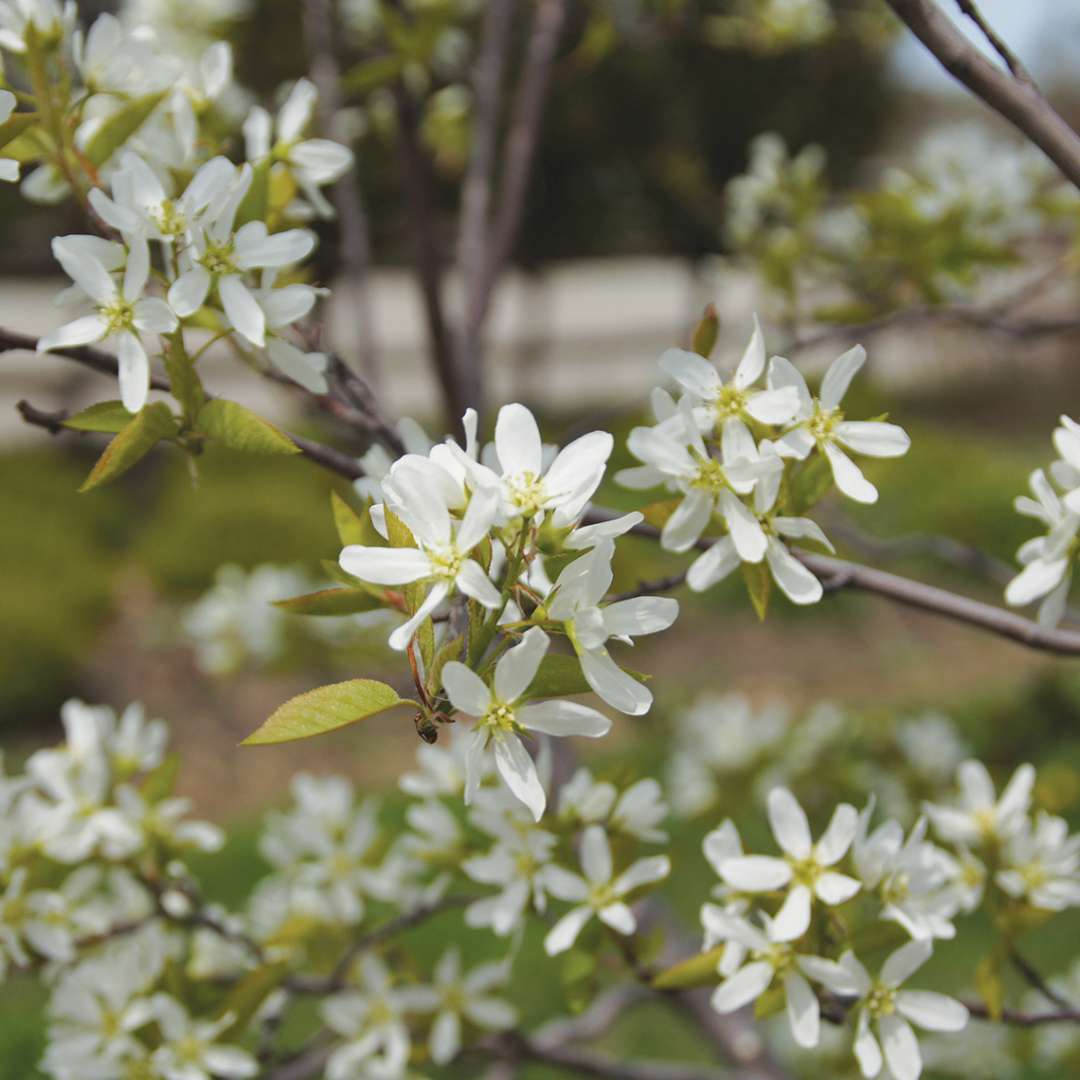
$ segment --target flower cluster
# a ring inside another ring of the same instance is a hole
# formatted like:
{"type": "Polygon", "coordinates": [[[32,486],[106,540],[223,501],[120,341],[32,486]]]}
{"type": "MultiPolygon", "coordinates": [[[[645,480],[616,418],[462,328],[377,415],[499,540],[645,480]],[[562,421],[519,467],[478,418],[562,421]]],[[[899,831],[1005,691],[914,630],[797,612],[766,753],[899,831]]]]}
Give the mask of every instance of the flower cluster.
{"type": "Polygon", "coordinates": [[[1073,574],[1076,553],[1080,546],[1080,424],[1063,414],[1053,434],[1053,444],[1059,456],[1049,467],[1049,477],[1044,469],[1035,469],[1029,478],[1030,496],[1018,496],[1014,502],[1017,512],[1038,521],[1046,530],[1046,535],[1032,538],[1020,547],[1016,557],[1024,569],[1008,584],[1005,593],[1006,603],[1015,606],[1024,606],[1039,601],[1038,621],[1045,626],[1056,626],[1064,616],[1073,574]]]}
{"type": "Polygon", "coordinates": [[[768,797],[768,814],[779,855],[746,854],[733,822],[725,821],[705,838],[704,854],[723,882],[702,910],[706,951],[721,946],[713,1008],[728,1013],[775,989],[782,996],[792,1037],[802,1048],[818,1045],[823,998],[836,1002],[854,1026],[854,1053],[863,1077],[877,1077],[887,1064],[889,1075],[916,1080],[923,1067],[912,1025],[931,1031],[957,1032],[965,1026],[969,1012],[960,1002],[936,992],[907,990],[902,984],[931,957],[936,943],[956,937],[958,919],[985,905],[1006,925],[1021,925],[1026,913],[1052,913],[1080,905],[1080,835],[1070,835],[1064,819],[1030,811],[1035,769],[1022,765],[999,796],[984,765],[969,758],[956,771],[960,798],[953,804],[928,803],[910,831],[892,818],[873,826],[874,800],[860,813],[848,803],[838,805],[824,831],[815,841],[805,812],[787,788],[773,788],[768,797]],[[857,955],[874,920],[894,924],[909,940],[890,953],[873,976],[857,955]]]}
{"type": "Polygon", "coordinates": [[[777,586],[795,604],[811,604],[822,598],[822,585],[791,551],[791,541],[808,541],[833,550],[819,525],[802,514],[821,494],[815,469],[824,460],[840,493],[860,503],[875,503],[878,493],[848,453],[891,458],[906,453],[910,441],[901,427],[881,421],[848,421],[841,405],[852,379],[866,361],[865,351],[857,346],[838,357],[826,371],[818,397],[813,396],[801,374],[789,361],[777,356],[768,361],[762,331],[755,321],[755,329],[729,383],[703,355],[680,349],[669,350],[660,358],[661,369],[679,386],[678,402],[662,390],[653,395],[657,424],[632,430],[627,447],[643,465],[621,471],[615,479],[626,487],[648,490],[663,484],[676,497],[660,507],[665,517],[661,538],[662,546],[676,552],[705,547],[687,572],[687,584],[696,591],[706,590],[740,567],[766,566],[777,586]]]}
{"type": "Polygon", "coordinates": [[[613,581],[614,540],[641,520],[639,513],[590,526],[581,523],[589,501],[602,479],[614,440],[607,433],[590,432],[557,451],[544,447],[535,418],[523,405],[511,404],[499,410],[493,445],[478,447],[474,412],[464,416],[465,446],[450,438],[434,446],[418,434],[413,451],[390,463],[372,461],[381,479],[369,477],[364,490],[378,496],[355,522],[363,543],[345,542],[339,564],[351,587],[408,616],[388,637],[391,648],[409,653],[420,706],[434,724],[444,723],[456,713],[472,719],[464,801],[473,803],[484,770],[491,761],[513,794],[540,820],[547,799],[526,742],[542,735],[599,737],[608,732],[612,721],[594,708],[561,698],[590,689],[610,707],[635,716],[648,711],[653,697],[639,680],[618,666],[606,643],[666,629],[678,615],[676,600],[646,596],[605,602],[613,581]],[[566,639],[574,658],[555,653],[553,638],[566,639]],[[562,568],[553,583],[544,566],[557,558],[562,568]]]}
{"type": "MultiPolygon", "coordinates": [[[[164,49],[146,27],[132,27],[107,14],[99,16],[85,34],[73,28],[73,6],[12,3],[0,8],[0,47],[21,56],[30,75],[29,94],[41,115],[58,117],[54,132],[30,145],[40,145],[36,167],[23,183],[26,196],[53,201],[74,194],[84,203],[105,235],[69,235],[53,240],[53,254],[74,283],[63,300],[79,304],[84,313],[43,336],[37,346],[42,352],[106,341],[116,349],[123,407],[136,414],[146,402],[152,374],[147,341],[158,342],[178,398],[189,412],[198,395],[179,386],[198,382],[184,334],[197,330],[228,339],[256,364],[263,359],[314,393],[326,392],[326,355],[303,348],[289,329],[310,312],[322,290],[299,278],[298,269],[316,245],[313,232],[289,225],[331,213],[321,189],[339,178],[353,163],[349,149],[330,140],[307,137],[317,92],[307,79],[296,81],[275,118],[258,105],[238,110],[229,45],[214,42],[192,63],[164,49]],[[227,155],[243,152],[239,165],[227,155]]],[[[10,114],[15,98],[5,90],[0,106],[10,114]]]]}

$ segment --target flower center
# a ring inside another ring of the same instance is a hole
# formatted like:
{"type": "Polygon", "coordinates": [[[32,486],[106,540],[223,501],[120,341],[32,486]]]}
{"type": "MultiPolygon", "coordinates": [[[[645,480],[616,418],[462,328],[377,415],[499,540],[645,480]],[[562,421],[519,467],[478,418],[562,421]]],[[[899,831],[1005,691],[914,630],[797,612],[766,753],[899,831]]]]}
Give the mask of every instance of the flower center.
{"type": "Polygon", "coordinates": [[[804,885],[812,889],[824,872],[824,868],[820,865],[815,856],[813,854],[803,859],[788,859],[793,875],[793,881],[797,884],[804,885]]]}
{"type": "Polygon", "coordinates": [[[1050,876],[1045,866],[1040,861],[1033,861],[1020,868],[1021,877],[1029,891],[1040,888],[1048,883],[1050,876]]]}
{"type": "Polygon", "coordinates": [[[109,304],[99,309],[100,313],[108,322],[108,334],[122,331],[134,331],[134,305],[119,297],[109,304]]]}
{"type": "Polygon", "coordinates": [[[815,440],[820,443],[829,441],[835,429],[843,420],[843,413],[837,408],[824,410],[818,402],[813,413],[807,423],[808,430],[815,440]]]}
{"type": "Polygon", "coordinates": [[[491,706],[481,719],[481,724],[487,729],[489,737],[500,733],[516,731],[519,727],[516,721],[513,707],[501,702],[493,702],[491,706]]]}
{"type": "Polygon", "coordinates": [[[881,1017],[891,1015],[895,1010],[895,989],[876,982],[867,998],[867,1007],[873,1017],[881,1017]]]}
{"type": "Polygon", "coordinates": [[[174,1044],[174,1052],[179,1063],[199,1066],[202,1065],[204,1048],[202,1042],[193,1035],[188,1035],[174,1044]]]}
{"type": "Polygon", "coordinates": [[[433,576],[452,582],[460,572],[466,558],[455,546],[451,545],[439,551],[427,551],[433,570],[433,576]]]}
{"type": "Polygon", "coordinates": [[[718,420],[722,421],[742,415],[745,411],[747,399],[747,393],[731,383],[722,387],[714,401],[714,409],[718,420]]]}
{"type": "Polygon", "coordinates": [[[728,488],[728,482],[722,464],[714,459],[709,458],[700,462],[697,475],[691,482],[691,487],[714,493],[718,493],[728,488]]]}
{"type": "Polygon", "coordinates": [[[234,261],[234,252],[233,245],[230,241],[220,245],[209,245],[198,260],[207,271],[214,275],[224,275],[237,273],[238,269],[234,261]]]}
{"type": "Polygon", "coordinates": [[[527,471],[509,481],[510,496],[514,505],[524,516],[529,517],[533,516],[543,508],[547,500],[545,488],[542,478],[531,472],[527,471]]]}
{"type": "Polygon", "coordinates": [[[908,874],[903,872],[899,872],[886,879],[881,888],[881,899],[884,904],[898,904],[907,899],[910,893],[910,882],[908,874]]]}
{"type": "Polygon", "coordinates": [[[175,238],[183,234],[187,227],[187,221],[184,215],[179,212],[172,200],[165,199],[155,208],[151,210],[150,215],[162,236],[175,238]]]}

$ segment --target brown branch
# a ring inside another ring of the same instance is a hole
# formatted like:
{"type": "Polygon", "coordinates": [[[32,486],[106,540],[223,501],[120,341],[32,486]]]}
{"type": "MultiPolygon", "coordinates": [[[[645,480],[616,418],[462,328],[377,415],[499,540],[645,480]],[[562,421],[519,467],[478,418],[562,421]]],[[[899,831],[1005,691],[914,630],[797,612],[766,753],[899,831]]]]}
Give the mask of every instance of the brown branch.
{"type": "MultiPolygon", "coordinates": [[[[106,351],[89,346],[83,346],[74,348],[59,348],[50,350],[50,354],[71,360],[101,373],[116,377],[118,373],[118,365],[115,357],[106,351]]],[[[36,352],[38,337],[0,328],[0,353],[12,351],[21,351],[36,352]]],[[[170,391],[168,380],[160,376],[151,376],[150,385],[153,389],[170,391]]]]}
{"type": "Polygon", "coordinates": [[[974,0],[956,0],[959,10],[977,26],[990,45],[1003,61],[1016,79],[1034,86],[1034,80],[1020,60],[1007,44],[993,29],[985,19],[974,0]]]}
{"type": "Polygon", "coordinates": [[[685,583],[686,575],[685,570],[661,578],[643,581],[632,589],[622,593],[614,594],[606,599],[606,603],[611,603],[643,596],[664,594],[680,587],[685,583]]]}
{"type": "Polygon", "coordinates": [[[1047,155],[1073,184],[1080,187],[1080,137],[1040,93],[1033,83],[1015,77],[989,60],[972,44],[933,0],[886,0],[890,7],[950,74],[1018,129],[1047,155]]]}
{"type": "Polygon", "coordinates": [[[437,230],[434,185],[431,163],[420,136],[420,108],[404,82],[399,81],[392,87],[399,128],[397,142],[414,252],[415,269],[423,303],[431,358],[442,392],[445,408],[451,421],[461,416],[472,402],[461,377],[452,343],[452,335],[446,317],[442,293],[443,261],[437,230]]]}
{"type": "MultiPolygon", "coordinates": [[[[331,197],[338,219],[342,267],[355,308],[361,370],[372,385],[377,385],[379,373],[370,282],[372,249],[368,219],[355,163],[333,186],[331,197]]],[[[342,108],[341,73],[335,46],[336,22],[333,0],[304,0],[304,31],[311,57],[311,78],[318,90],[318,112],[321,131],[326,136],[332,136],[334,119],[342,108]]]]}
{"type": "MultiPolygon", "coordinates": [[[[1042,626],[1032,620],[997,607],[917,581],[837,558],[795,550],[796,557],[821,579],[826,591],[849,589],[882,596],[908,606],[982,629],[1039,651],[1066,656],[1080,656],[1080,632],[1042,626]]],[[[584,519],[591,524],[611,520],[618,514],[594,506],[584,519]]],[[[659,540],[659,529],[641,523],[630,530],[631,534],[659,540]]],[[[695,545],[700,551],[708,548],[713,541],[704,538],[695,545]]]]}
{"type": "Polygon", "coordinates": [[[510,257],[522,219],[557,49],[566,19],[568,0],[538,0],[520,83],[503,151],[499,199],[484,258],[467,300],[461,337],[464,351],[463,372],[479,392],[480,341],[495,287],[510,257]]]}
{"type": "Polygon", "coordinates": [[[999,1015],[992,1015],[990,1009],[982,1002],[968,1001],[964,1003],[971,1016],[976,1019],[1001,1022],[1009,1025],[1028,1028],[1067,1023],[1080,1023],[1080,1009],[1065,1009],[1043,1013],[1030,1013],[1004,1008],[999,1015]]]}
{"type": "Polygon", "coordinates": [[[1012,948],[1009,952],[1010,962],[1020,975],[1038,992],[1048,1001],[1062,1011],[1076,1011],[1073,1005],[1068,999],[1053,988],[1036,968],[1016,949],[1012,948]]]}

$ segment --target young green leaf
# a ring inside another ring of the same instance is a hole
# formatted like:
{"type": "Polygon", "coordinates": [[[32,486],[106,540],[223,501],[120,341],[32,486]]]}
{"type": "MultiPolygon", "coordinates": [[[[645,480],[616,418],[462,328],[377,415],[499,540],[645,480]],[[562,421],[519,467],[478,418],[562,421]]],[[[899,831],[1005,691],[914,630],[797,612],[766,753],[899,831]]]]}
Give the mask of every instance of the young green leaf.
{"type": "Polygon", "coordinates": [[[367,679],[357,679],[320,687],[293,698],[282,705],[254,732],[242,741],[242,745],[268,745],[304,739],[338,729],[382,712],[401,704],[417,705],[412,700],[401,698],[389,684],[367,679]]]}
{"type": "Polygon", "coordinates": [[[719,978],[717,968],[726,947],[722,944],[702,953],[681,961],[657,973],[652,980],[652,986],[658,990],[688,989],[708,985],[715,985],[719,978]]]}
{"type": "Polygon", "coordinates": [[[196,430],[232,449],[256,454],[298,454],[300,450],[285,433],[242,405],[222,399],[215,399],[206,403],[199,411],[196,422],[196,430]]]}
{"type": "Polygon", "coordinates": [[[93,432],[118,433],[131,422],[135,415],[127,410],[119,400],[111,400],[93,404],[63,422],[65,427],[75,430],[93,432]]]}
{"type": "Polygon", "coordinates": [[[313,616],[337,616],[354,614],[375,610],[383,606],[383,601],[374,588],[357,587],[353,588],[328,588],[312,593],[273,602],[276,607],[293,614],[313,616]]]}
{"type": "Polygon", "coordinates": [[[178,424],[167,406],[160,401],[145,406],[109,443],[80,488],[79,492],[86,492],[116,478],[128,470],[150,451],[159,441],[175,436],[178,432],[178,424]]]}
{"type": "Polygon", "coordinates": [[[341,545],[384,546],[386,542],[376,531],[371,521],[368,508],[358,511],[336,491],[331,491],[331,501],[333,517],[341,545]]]}
{"type": "Polygon", "coordinates": [[[103,165],[146,122],[168,92],[162,91],[131,99],[105,119],[90,138],[83,151],[86,158],[95,166],[103,165]]]}
{"type": "Polygon", "coordinates": [[[708,360],[718,339],[720,324],[719,316],[715,304],[709,303],[705,308],[702,318],[693,332],[691,350],[708,360]]]}
{"type": "Polygon", "coordinates": [[[38,122],[40,118],[36,112],[29,112],[25,113],[16,113],[10,116],[8,120],[0,125],[0,148],[4,148],[38,122]]]}
{"type": "Polygon", "coordinates": [[[772,584],[772,577],[765,562],[758,563],[742,563],[742,571],[746,584],[748,593],[759,620],[764,621],[767,613],[772,584]]]}

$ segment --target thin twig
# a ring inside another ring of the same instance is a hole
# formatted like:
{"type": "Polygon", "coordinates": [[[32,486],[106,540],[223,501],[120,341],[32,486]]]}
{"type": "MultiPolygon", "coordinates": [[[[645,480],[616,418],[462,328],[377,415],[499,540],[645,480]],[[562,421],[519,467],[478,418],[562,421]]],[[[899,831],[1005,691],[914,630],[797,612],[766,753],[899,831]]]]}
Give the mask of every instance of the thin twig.
{"type": "Polygon", "coordinates": [[[973,21],[1016,79],[1034,86],[1034,80],[1026,68],[1008,45],[990,26],[973,0],[956,0],[958,7],[963,14],[973,21]]]}
{"type": "MultiPolygon", "coordinates": [[[[1031,620],[1003,609],[917,581],[837,558],[795,550],[796,557],[821,579],[826,591],[850,589],[882,596],[908,606],[976,627],[1040,651],[1067,656],[1080,656],[1080,632],[1043,626],[1031,620]]],[[[594,506],[586,515],[585,522],[594,523],[612,520],[617,513],[594,506]]],[[[630,534],[659,540],[659,529],[641,523],[630,530],[630,534]]],[[[695,546],[700,550],[706,549],[713,541],[702,539],[695,546]]]]}
{"type": "MultiPolygon", "coordinates": [[[[369,223],[358,176],[356,163],[332,188],[331,197],[339,223],[340,249],[342,267],[355,311],[361,370],[372,385],[378,386],[379,374],[374,320],[375,316],[370,287],[372,252],[369,223]]],[[[334,120],[342,107],[340,67],[335,46],[335,12],[332,0],[304,0],[304,30],[311,59],[311,79],[319,91],[318,110],[320,127],[325,136],[332,137],[334,120]]]]}
{"type": "Polygon", "coordinates": [[[1080,137],[1040,93],[1033,83],[1014,77],[987,58],[971,43],[934,0],[885,0],[891,8],[949,73],[989,106],[1014,125],[1047,155],[1073,184],[1080,187],[1080,137]]]}
{"type": "Polygon", "coordinates": [[[1011,948],[1009,954],[1010,962],[1025,980],[1048,1001],[1062,1011],[1076,1011],[1073,1003],[1053,988],[1035,967],[1017,949],[1011,948]]]}
{"type": "Polygon", "coordinates": [[[464,357],[463,376],[474,384],[474,396],[480,397],[479,349],[484,326],[496,285],[511,255],[523,214],[558,45],[566,19],[568,0],[538,0],[520,82],[503,152],[499,198],[482,265],[467,299],[461,338],[467,351],[464,357]]]}
{"type": "Polygon", "coordinates": [[[658,595],[672,591],[682,586],[686,579],[686,571],[684,570],[661,578],[643,581],[629,591],[612,595],[606,602],[613,602],[651,595],[658,595]]]}

